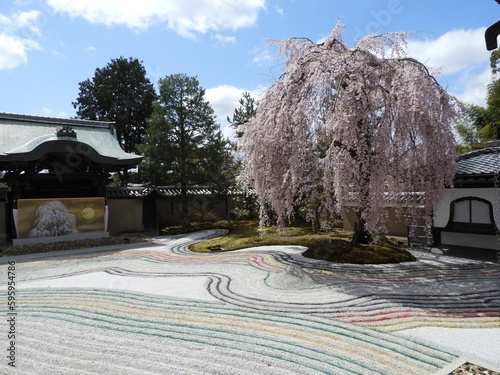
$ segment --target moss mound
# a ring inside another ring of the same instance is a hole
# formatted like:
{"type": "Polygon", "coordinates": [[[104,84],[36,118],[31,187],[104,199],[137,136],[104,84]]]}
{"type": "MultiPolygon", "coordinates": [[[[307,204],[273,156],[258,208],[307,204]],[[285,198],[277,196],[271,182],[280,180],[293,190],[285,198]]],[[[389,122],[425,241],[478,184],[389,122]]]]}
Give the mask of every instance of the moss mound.
{"type": "MultiPolygon", "coordinates": [[[[367,245],[359,245],[350,243],[351,233],[338,230],[329,232],[314,231],[308,223],[295,223],[285,229],[269,228],[264,229],[263,233],[258,231],[258,222],[243,221],[242,222],[220,223],[215,223],[211,225],[204,224],[203,229],[224,228],[229,230],[228,234],[223,236],[206,240],[189,246],[190,250],[197,252],[211,252],[228,251],[257,246],[282,245],[299,245],[309,248],[302,254],[310,258],[324,260],[337,263],[372,264],[398,263],[416,260],[411,253],[403,249],[397,244],[384,237],[379,238],[377,244],[367,245]]],[[[202,228],[197,225],[197,230],[202,228]]]]}
{"type": "Polygon", "coordinates": [[[387,240],[382,240],[375,244],[364,245],[354,244],[343,239],[328,239],[318,241],[302,254],[306,257],[338,263],[367,264],[384,264],[414,261],[417,259],[408,251],[401,248],[387,240]]]}

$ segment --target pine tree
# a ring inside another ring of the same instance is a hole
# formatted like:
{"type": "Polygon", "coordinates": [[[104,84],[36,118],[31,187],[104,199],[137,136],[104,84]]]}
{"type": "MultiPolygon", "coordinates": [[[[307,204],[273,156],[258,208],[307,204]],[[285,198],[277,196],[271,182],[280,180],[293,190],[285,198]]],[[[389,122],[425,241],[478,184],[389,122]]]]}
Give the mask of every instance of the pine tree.
{"type": "MultiPolygon", "coordinates": [[[[122,57],[113,60],[103,68],[97,68],[93,77],[79,83],[79,95],[76,101],[72,103],[77,113],[78,118],[84,119],[115,122],[118,140],[125,152],[137,153],[137,145],[142,144],[146,126],[146,119],[151,115],[156,97],[153,85],[146,76],[146,70],[138,59],[132,58],[126,59],[122,57]]],[[[124,170],[124,174],[120,175],[122,184],[127,183],[127,174],[124,170]]]]}
{"type": "Polygon", "coordinates": [[[250,121],[255,117],[257,109],[257,103],[254,99],[249,92],[244,92],[239,100],[240,107],[234,110],[232,120],[228,115],[227,120],[232,128],[235,129],[235,138],[241,138],[243,134],[242,127],[245,124],[250,121]]]}
{"type": "Polygon", "coordinates": [[[189,225],[187,210],[188,202],[187,191],[189,186],[209,186],[215,189],[222,189],[228,186],[230,179],[227,172],[230,168],[231,158],[229,143],[222,135],[219,124],[215,120],[214,111],[205,97],[205,90],[201,88],[196,77],[189,77],[184,74],[173,74],[159,80],[159,98],[155,104],[153,113],[148,122],[148,126],[144,144],[140,149],[145,158],[141,166],[145,180],[157,186],[161,185],[180,186],[184,224],[189,225]]]}

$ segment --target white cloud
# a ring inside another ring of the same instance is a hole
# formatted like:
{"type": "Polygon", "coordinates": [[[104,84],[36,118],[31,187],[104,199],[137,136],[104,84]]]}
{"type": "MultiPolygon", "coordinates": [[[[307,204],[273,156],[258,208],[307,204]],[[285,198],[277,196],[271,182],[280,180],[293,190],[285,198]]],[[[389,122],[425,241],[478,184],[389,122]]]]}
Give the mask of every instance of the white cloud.
{"type": "Polygon", "coordinates": [[[27,63],[27,50],[25,45],[22,40],[5,34],[0,34],[0,70],[7,69],[13,69],[22,63],[27,63]]]}
{"type": "Polygon", "coordinates": [[[234,141],[236,138],[235,134],[236,134],[234,129],[228,124],[224,125],[221,125],[221,130],[223,137],[229,140],[234,142],[234,141]]]}
{"type": "Polygon", "coordinates": [[[205,95],[214,110],[216,115],[219,122],[226,123],[227,116],[231,117],[235,109],[239,107],[239,100],[242,96],[243,92],[248,91],[246,90],[237,88],[237,87],[229,85],[223,85],[213,88],[206,90],[205,95]]]}
{"type": "Polygon", "coordinates": [[[37,36],[42,36],[41,30],[37,24],[40,16],[40,12],[35,10],[31,11],[18,13],[14,16],[13,21],[16,26],[16,28],[25,30],[24,32],[26,33],[26,30],[34,35],[37,36]]]}
{"type": "Polygon", "coordinates": [[[28,51],[40,48],[39,44],[31,37],[36,36],[41,36],[41,31],[37,25],[37,21],[40,15],[38,11],[16,13],[10,17],[0,14],[0,70],[9,69],[13,69],[20,65],[28,61],[28,51]]]}
{"type": "Polygon", "coordinates": [[[219,44],[223,45],[231,43],[233,44],[236,43],[236,37],[234,36],[224,36],[220,34],[215,34],[214,37],[218,42],[219,44]]]}
{"type": "Polygon", "coordinates": [[[166,23],[169,28],[174,30],[182,36],[193,37],[198,33],[204,33],[229,29],[233,30],[254,25],[257,20],[259,12],[265,7],[265,0],[185,0],[181,1],[175,0],[124,0],[120,1],[114,0],[88,0],[84,1],[64,0],[46,0],[50,7],[57,12],[66,13],[72,17],[81,17],[92,23],[109,25],[124,25],[136,31],[143,30],[154,24],[166,23]]]}
{"type": "Polygon", "coordinates": [[[41,31],[37,24],[40,16],[40,12],[35,10],[27,12],[21,12],[15,13],[8,17],[3,14],[0,14],[0,29],[5,32],[12,34],[18,31],[22,30],[23,34],[32,34],[37,36],[41,36],[41,31]]]}
{"type": "Polygon", "coordinates": [[[261,66],[265,65],[271,62],[276,60],[276,56],[272,54],[271,49],[269,46],[257,45],[251,52],[254,56],[251,62],[251,63],[256,65],[261,66]]]}
{"type": "Polygon", "coordinates": [[[438,68],[442,68],[442,74],[453,74],[461,71],[489,61],[490,54],[486,49],[484,39],[485,28],[470,30],[452,30],[440,36],[436,39],[431,39],[410,41],[408,47],[409,55],[414,58],[431,67],[438,68]]]}
{"type": "Polygon", "coordinates": [[[458,29],[450,31],[436,38],[409,42],[408,49],[409,55],[432,68],[440,68],[438,80],[446,87],[450,93],[462,101],[482,106],[485,104],[487,86],[491,81],[491,71],[489,67],[490,53],[486,49],[484,38],[485,27],[471,30],[458,29]]]}
{"type": "Polygon", "coordinates": [[[463,102],[469,103],[485,107],[486,105],[487,85],[491,83],[492,76],[491,73],[491,69],[488,67],[480,72],[469,72],[460,77],[460,87],[450,92],[463,102]]]}
{"type": "Polygon", "coordinates": [[[206,98],[210,103],[215,112],[217,119],[222,125],[221,125],[223,133],[226,137],[231,139],[234,138],[234,130],[228,126],[227,117],[232,118],[235,109],[240,107],[239,101],[242,97],[244,92],[249,91],[253,98],[258,99],[261,93],[260,90],[252,91],[235,87],[230,85],[223,85],[208,89],[207,89],[205,93],[206,98]]]}

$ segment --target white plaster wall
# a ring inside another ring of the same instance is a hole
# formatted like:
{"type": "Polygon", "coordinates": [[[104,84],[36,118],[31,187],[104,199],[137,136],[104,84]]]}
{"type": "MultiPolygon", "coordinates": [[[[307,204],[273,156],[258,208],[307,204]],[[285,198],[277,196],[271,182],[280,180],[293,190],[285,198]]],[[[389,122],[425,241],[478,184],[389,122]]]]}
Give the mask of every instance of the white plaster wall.
{"type": "Polygon", "coordinates": [[[497,240],[496,236],[490,235],[483,235],[466,233],[446,232],[441,232],[441,241],[443,245],[453,245],[457,246],[477,248],[497,250],[497,240]]]}

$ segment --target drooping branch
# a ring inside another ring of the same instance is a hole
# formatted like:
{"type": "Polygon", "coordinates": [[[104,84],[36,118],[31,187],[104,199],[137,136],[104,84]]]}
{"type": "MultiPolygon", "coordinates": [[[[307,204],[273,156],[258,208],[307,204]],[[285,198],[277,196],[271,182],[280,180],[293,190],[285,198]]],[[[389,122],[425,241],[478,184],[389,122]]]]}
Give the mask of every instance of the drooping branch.
{"type": "Polygon", "coordinates": [[[246,126],[240,149],[244,157],[241,179],[255,188],[262,206],[272,209],[281,223],[292,215],[298,198],[317,191],[330,192],[323,195],[325,212],[329,214],[342,213],[347,206],[359,208],[360,221],[365,230],[375,232],[382,230],[384,218],[383,212],[386,196],[394,197],[406,192],[424,192],[427,214],[453,176],[454,146],[452,123],[458,115],[456,101],[441,87],[425,65],[403,54],[404,33],[393,33],[382,37],[374,35],[363,38],[352,51],[341,41],[342,25],[338,25],[324,43],[316,44],[306,38],[294,38],[275,43],[284,59],[284,72],[261,100],[255,119],[246,126]]]}
{"type": "Polygon", "coordinates": [[[402,62],[407,61],[416,64],[424,70],[428,77],[432,79],[437,87],[441,87],[441,86],[437,80],[430,72],[428,68],[424,64],[417,60],[413,58],[408,58],[399,59],[397,60],[402,62]]]}
{"type": "Polygon", "coordinates": [[[334,146],[346,151],[350,154],[351,158],[355,160],[358,160],[358,156],[357,151],[353,148],[346,146],[341,142],[343,141],[336,139],[338,140],[334,140],[333,143],[334,146]]]}

